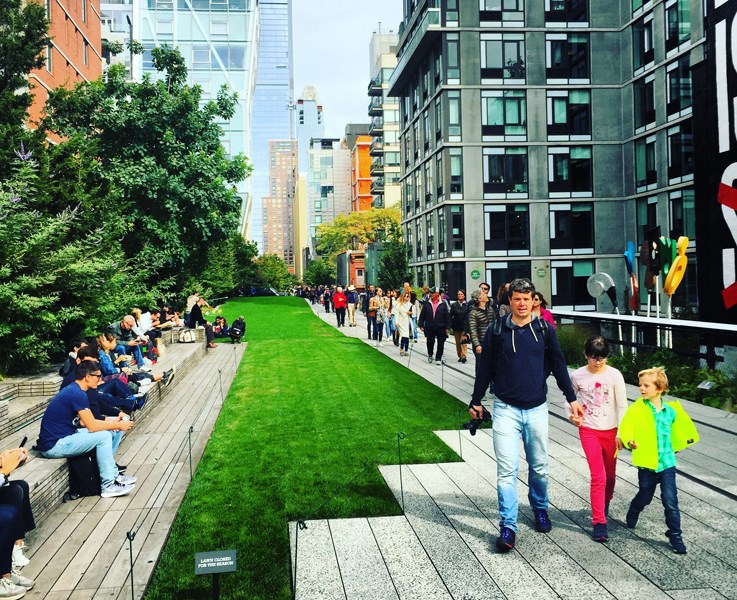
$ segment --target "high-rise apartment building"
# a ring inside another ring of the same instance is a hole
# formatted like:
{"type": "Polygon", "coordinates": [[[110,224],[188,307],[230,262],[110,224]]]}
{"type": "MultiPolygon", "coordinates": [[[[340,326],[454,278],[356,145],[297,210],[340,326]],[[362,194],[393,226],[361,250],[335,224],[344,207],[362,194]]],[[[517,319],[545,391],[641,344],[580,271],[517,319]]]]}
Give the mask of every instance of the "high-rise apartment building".
{"type": "Polygon", "coordinates": [[[294,251],[293,207],[296,181],[297,152],[295,140],[271,140],[269,144],[270,154],[269,179],[270,195],[263,197],[262,202],[263,244],[262,249],[263,254],[276,254],[283,259],[293,273],[295,260],[294,251]]]}
{"type": "Polygon", "coordinates": [[[365,134],[357,135],[353,144],[348,143],[351,148],[351,162],[352,204],[351,211],[358,212],[369,210],[372,208],[373,196],[371,192],[371,188],[373,180],[372,175],[372,158],[370,154],[370,147],[373,140],[372,136],[365,134]]]}
{"type": "MultiPolygon", "coordinates": [[[[622,291],[627,280],[622,254],[629,239],[639,245],[656,224],[667,237],[690,236],[689,255],[695,246],[690,68],[703,57],[703,21],[699,0],[623,0],[542,0],[538,2],[484,0],[404,0],[404,19],[400,29],[396,67],[391,78],[389,93],[400,101],[403,228],[416,284],[445,285],[453,292],[488,280],[494,289],[517,276],[529,277],[557,308],[593,309],[595,302],[587,293],[586,280],[595,272],[609,272],[622,291]]],[[[680,298],[694,302],[695,264],[691,261],[680,298]]]]}
{"type": "Polygon", "coordinates": [[[296,101],[296,126],[298,146],[298,172],[307,174],[309,167],[309,152],[311,140],[324,137],[324,122],[323,109],[319,102],[316,87],[307,85],[303,89],[302,96],[296,101]]]}
{"type": "Polygon", "coordinates": [[[388,96],[389,79],[397,63],[396,50],[399,36],[393,32],[387,33],[378,32],[373,34],[370,45],[370,79],[368,93],[371,99],[368,108],[368,115],[372,117],[370,131],[374,139],[370,148],[372,159],[371,165],[373,206],[379,208],[395,205],[400,201],[401,189],[399,182],[400,172],[399,125],[399,105],[396,98],[388,96]]]}
{"type": "Polygon", "coordinates": [[[126,68],[126,75],[131,78],[131,54],[126,44],[132,38],[133,12],[133,0],[102,0],[100,5],[101,13],[102,39],[110,43],[120,43],[124,49],[121,53],[113,55],[103,47],[103,59],[110,64],[124,64],[126,68]]]}
{"type": "Polygon", "coordinates": [[[305,174],[299,174],[294,192],[293,209],[293,225],[294,239],[293,244],[295,256],[295,274],[298,280],[302,280],[309,261],[311,257],[310,252],[310,239],[308,233],[309,226],[308,221],[307,196],[307,178],[305,174]]]}
{"type": "MultiPolygon", "coordinates": [[[[230,121],[218,123],[224,131],[221,140],[227,155],[244,154],[251,157],[251,106],[255,84],[258,5],[257,0],[191,0],[185,1],[151,0],[146,3],[136,1],[133,5],[133,21],[134,35],[143,44],[144,54],[133,58],[133,75],[138,80],[143,73],[154,74],[151,50],[166,44],[179,49],[183,56],[188,70],[188,82],[201,86],[204,100],[214,100],[223,84],[230,93],[237,92],[238,100],[234,116],[230,121]]],[[[247,238],[250,227],[251,204],[250,179],[238,184],[237,190],[242,202],[240,230],[247,238]]]]}
{"type": "Polygon", "coordinates": [[[345,142],[334,138],[316,138],[311,140],[309,152],[308,184],[307,182],[309,232],[312,244],[313,256],[318,225],[331,222],[340,214],[345,214],[351,211],[351,154],[345,142]]]}
{"type": "Polygon", "coordinates": [[[45,3],[51,41],[46,50],[44,66],[31,72],[28,77],[33,99],[29,112],[28,121],[31,127],[37,127],[43,113],[50,90],[59,87],[71,87],[78,82],[95,80],[102,74],[100,0],[57,0],[53,2],[47,0],[45,3]]]}
{"type": "Polygon", "coordinates": [[[294,112],[296,108],[294,102],[292,14],[291,0],[259,0],[259,21],[258,62],[255,88],[253,98],[251,128],[251,161],[254,167],[251,179],[251,184],[254,202],[251,236],[263,250],[262,237],[261,208],[262,198],[270,195],[270,140],[294,140],[294,112]]]}

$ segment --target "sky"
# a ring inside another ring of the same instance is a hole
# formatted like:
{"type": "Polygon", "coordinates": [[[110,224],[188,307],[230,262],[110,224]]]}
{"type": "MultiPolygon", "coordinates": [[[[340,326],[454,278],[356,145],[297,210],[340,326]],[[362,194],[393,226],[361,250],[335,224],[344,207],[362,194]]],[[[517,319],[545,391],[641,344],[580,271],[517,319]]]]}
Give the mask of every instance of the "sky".
{"type": "Polygon", "coordinates": [[[300,98],[304,85],[316,85],[325,120],[325,133],[327,137],[343,137],[346,123],[369,123],[367,109],[369,101],[367,90],[370,79],[369,45],[374,31],[378,31],[381,22],[381,32],[396,31],[402,18],[402,0],[292,0],[293,28],[295,97],[300,98]]]}

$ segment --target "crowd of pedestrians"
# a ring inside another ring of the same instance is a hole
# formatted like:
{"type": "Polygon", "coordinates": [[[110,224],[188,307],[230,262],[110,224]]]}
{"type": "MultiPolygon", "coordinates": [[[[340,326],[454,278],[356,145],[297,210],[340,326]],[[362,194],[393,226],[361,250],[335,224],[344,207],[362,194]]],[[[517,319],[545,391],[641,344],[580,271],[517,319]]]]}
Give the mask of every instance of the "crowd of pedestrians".
{"type": "Polygon", "coordinates": [[[407,283],[402,290],[385,290],[370,284],[359,302],[367,321],[367,337],[379,347],[391,339],[402,357],[408,353],[410,341],[418,342],[418,331],[424,333],[428,362],[442,365],[445,343],[452,331],[458,363],[466,363],[470,351],[476,356],[475,380],[469,411],[475,423],[491,419],[493,444],[496,458],[500,534],[495,543],[499,553],[515,548],[519,505],[517,480],[520,466],[520,441],[528,464],[528,496],[536,532],[548,533],[553,526],[548,513],[548,431],[547,378],[552,374],[564,395],[570,422],[577,428],[590,473],[590,505],[593,540],[608,542],[607,520],[616,480],[616,457],[621,448],[632,450],[632,462],[638,469],[639,489],[626,514],[626,526],[632,528],[660,485],[667,529],[666,536],[675,554],[685,554],[675,480],[675,453],[699,441],[694,424],[678,402],[664,402],[660,396],[668,389],[668,379],[662,367],[639,372],[641,398],[628,408],[623,374],[606,363],[610,352],[609,343],[600,336],[589,337],[582,351],[587,364],[570,374],[556,335],[556,323],[543,295],[527,279],[517,279],[501,286],[492,297],[490,285],[484,282],[467,297],[465,290],[458,290],[452,303],[442,288],[424,287],[420,299],[407,283]],[[481,404],[490,392],[493,403],[491,415],[481,404]]]}

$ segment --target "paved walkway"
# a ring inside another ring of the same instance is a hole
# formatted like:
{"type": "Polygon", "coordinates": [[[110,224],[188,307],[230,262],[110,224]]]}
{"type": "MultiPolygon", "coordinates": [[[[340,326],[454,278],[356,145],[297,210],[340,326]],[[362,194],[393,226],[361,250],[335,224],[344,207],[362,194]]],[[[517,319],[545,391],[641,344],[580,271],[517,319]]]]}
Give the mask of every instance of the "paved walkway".
{"type": "MultiPolygon", "coordinates": [[[[619,457],[617,490],[611,509],[608,544],[591,541],[587,465],[575,429],[565,420],[562,395],[553,383],[550,390],[550,512],[554,527],[550,534],[535,533],[526,496],[527,467],[523,460],[520,471],[520,528],[516,550],[506,555],[495,554],[493,544],[498,532],[495,459],[489,430],[481,430],[474,438],[464,431],[438,431],[437,435],[463,457],[463,462],[429,465],[380,466],[380,470],[399,503],[405,502],[403,517],[311,521],[298,535],[299,553],[294,557],[295,525],[290,523],[293,558],[297,565],[297,599],[382,599],[583,598],[663,598],[688,599],[737,598],[737,416],[689,402],[685,406],[698,425],[702,442],[679,454],[679,494],[687,556],[674,555],[667,544],[661,506],[657,500],[644,512],[636,530],[627,530],[621,522],[637,486],[637,473],[625,451],[619,457]]],[[[374,349],[408,365],[415,373],[438,385],[467,405],[473,383],[474,363],[458,364],[452,339],[446,345],[447,365],[428,364],[422,337],[409,358],[401,357],[392,342],[374,349]]],[[[367,341],[365,319],[359,314],[357,327],[341,329],[346,335],[367,341]]],[[[317,305],[312,308],[319,317],[334,326],[336,318],[317,305]]],[[[638,389],[628,385],[628,395],[634,400],[638,389]]]]}

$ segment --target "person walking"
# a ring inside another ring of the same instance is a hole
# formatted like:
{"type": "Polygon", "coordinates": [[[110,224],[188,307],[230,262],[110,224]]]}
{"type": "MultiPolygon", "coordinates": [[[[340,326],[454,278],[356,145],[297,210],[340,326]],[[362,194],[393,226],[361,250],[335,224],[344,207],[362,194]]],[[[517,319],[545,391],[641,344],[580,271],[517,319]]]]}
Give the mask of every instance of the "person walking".
{"type": "Polygon", "coordinates": [[[386,312],[382,288],[377,288],[374,295],[370,298],[368,306],[368,312],[369,328],[373,333],[373,339],[376,343],[376,347],[382,347],[383,331],[386,312]]]}
{"type": "Polygon", "coordinates": [[[483,418],[481,401],[493,380],[496,399],[493,408],[493,441],[497,467],[497,489],[500,518],[500,534],[496,541],[496,547],[499,552],[507,552],[514,548],[517,529],[518,505],[517,477],[519,469],[520,451],[519,444],[522,440],[529,469],[528,473],[529,501],[534,513],[534,525],[537,532],[548,533],[552,527],[548,514],[548,433],[547,378],[550,370],[569,404],[574,418],[583,417],[583,411],[575,395],[564,358],[553,329],[532,316],[532,296],[536,289],[528,279],[516,279],[510,283],[510,314],[488,329],[482,344],[482,352],[469,410],[473,419],[483,418]]]}
{"type": "Polygon", "coordinates": [[[536,292],[533,296],[533,310],[532,308],[533,315],[546,321],[554,328],[556,327],[555,321],[550,310],[547,309],[547,302],[544,297],[540,292],[536,292]]]}
{"type": "Polygon", "coordinates": [[[427,343],[428,362],[433,363],[433,354],[435,347],[435,343],[437,340],[437,348],[435,351],[435,363],[438,365],[442,364],[442,359],[444,351],[444,345],[451,325],[448,304],[440,298],[439,290],[435,287],[429,289],[430,299],[423,304],[418,321],[419,328],[425,333],[427,343]]]}
{"type": "Polygon", "coordinates": [[[395,305],[394,311],[395,321],[397,332],[400,342],[400,356],[407,356],[409,353],[409,341],[412,306],[409,293],[404,291],[395,305]]]}
{"type": "Polygon", "coordinates": [[[412,335],[412,339],[413,343],[417,343],[419,337],[417,324],[421,309],[421,303],[418,298],[416,292],[412,291],[410,294],[410,301],[412,306],[411,323],[412,335]]]}
{"type": "Polygon", "coordinates": [[[465,290],[458,290],[457,295],[457,301],[450,305],[450,318],[456,346],[456,350],[458,358],[458,362],[467,363],[467,346],[465,342],[466,332],[465,330],[467,318],[469,313],[469,305],[466,299],[465,290]]]}
{"type": "Polygon", "coordinates": [[[359,301],[359,295],[354,285],[352,284],[348,286],[347,303],[347,311],[348,315],[349,327],[356,327],[355,316],[359,301]]]}
{"type": "Polygon", "coordinates": [[[323,302],[324,308],[326,313],[330,313],[331,295],[330,288],[326,286],[326,287],[323,294],[323,302]]]}
{"type": "Polygon", "coordinates": [[[488,296],[489,287],[482,287],[472,292],[469,312],[469,334],[471,341],[471,347],[474,353],[476,359],[475,368],[477,374],[481,362],[482,344],[488,328],[494,320],[494,314],[488,296]]]}
{"type": "Polygon", "coordinates": [[[376,325],[375,319],[376,315],[374,310],[373,317],[373,321],[370,317],[370,311],[369,307],[371,299],[376,295],[375,286],[371,283],[363,297],[362,313],[367,317],[367,339],[371,340],[374,339],[374,329],[376,325]]]}
{"type": "Polygon", "coordinates": [[[344,327],[345,325],[346,308],[347,304],[347,298],[343,291],[343,287],[338,286],[336,291],[332,297],[332,301],[337,320],[337,327],[344,327]]]}

